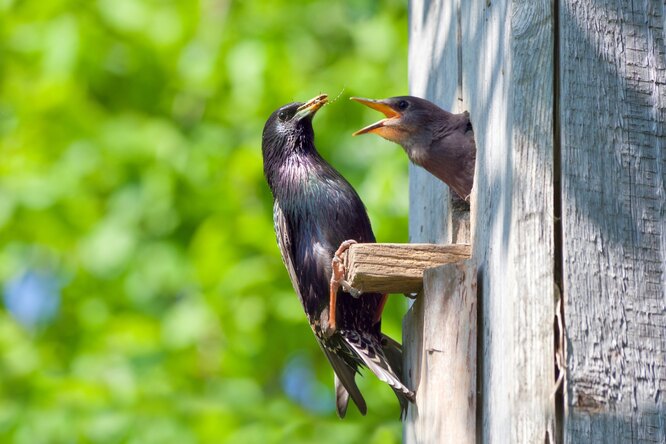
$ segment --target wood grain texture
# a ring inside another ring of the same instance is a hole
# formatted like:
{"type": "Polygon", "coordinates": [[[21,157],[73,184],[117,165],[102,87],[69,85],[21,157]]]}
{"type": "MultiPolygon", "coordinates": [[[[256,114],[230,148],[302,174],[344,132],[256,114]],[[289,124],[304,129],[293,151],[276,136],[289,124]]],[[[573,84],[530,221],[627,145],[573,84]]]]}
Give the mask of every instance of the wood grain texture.
{"type": "Polygon", "coordinates": [[[479,153],[477,159],[474,246],[473,256],[478,263],[481,312],[480,388],[481,392],[481,442],[514,443],[555,442],[557,431],[553,393],[555,383],[553,321],[555,316],[553,182],[553,6],[551,1],[505,1],[463,1],[463,102],[469,109],[474,126],[479,153]]]}
{"type": "MultiPolygon", "coordinates": [[[[454,111],[469,110],[475,131],[477,158],[475,190],[472,196],[473,255],[478,267],[480,322],[478,436],[479,442],[551,442],[555,441],[554,374],[553,318],[555,314],[553,184],[553,4],[549,1],[474,0],[470,1],[415,0],[410,3],[410,91],[454,111]]],[[[410,236],[413,241],[430,241],[453,236],[439,224],[449,207],[443,210],[438,202],[433,206],[426,184],[412,189],[410,236]]],[[[418,327],[418,319],[406,319],[405,328],[418,327]]],[[[405,339],[407,354],[411,353],[411,337],[405,339]]],[[[422,183],[418,171],[409,177],[422,183]]],[[[450,408],[439,412],[442,417],[450,413],[450,408]]],[[[437,397],[437,392],[426,395],[437,397]]]]}
{"type": "MultiPolygon", "coordinates": [[[[476,411],[464,407],[459,410],[446,390],[464,379],[473,375],[469,372],[457,375],[458,379],[447,387],[441,377],[451,374],[460,358],[460,350],[444,349],[445,333],[459,326],[455,319],[456,304],[450,304],[443,310],[443,298],[436,287],[445,284],[446,276],[458,269],[448,266],[446,272],[440,271],[429,279],[430,284],[418,297],[405,317],[403,323],[404,373],[412,386],[417,388],[417,405],[409,407],[404,423],[403,440],[406,444],[437,442],[453,442],[444,427],[454,418],[460,420],[455,429],[463,428],[476,417],[476,411]],[[445,352],[425,351],[426,344],[440,343],[430,348],[445,352]],[[439,402],[446,395],[452,403],[448,406],[439,402]],[[446,318],[448,327],[441,328],[446,318]],[[457,414],[447,415],[454,408],[457,414]]],[[[458,16],[460,1],[418,1],[410,1],[410,15],[409,72],[410,94],[429,99],[445,109],[457,112],[463,111],[459,105],[460,91],[458,64],[460,30],[458,16]]],[[[446,185],[423,169],[410,163],[410,210],[409,229],[410,241],[434,243],[470,242],[469,223],[461,222],[451,205],[452,196],[446,185]]],[[[476,325],[471,323],[465,327],[474,331],[476,325]]],[[[469,313],[465,312],[457,320],[462,320],[469,313]]],[[[476,360],[472,356],[470,366],[476,360]]]]}
{"type": "Polygon", "coordinates": [[[665,212],[666,136],[666,59],[664,2],[655,0],[634,1],[610,0],[560,0],[561,40],[560,44],[563,256],[563,285],[567,354],[565,442],[637,442],[666,443],[666,216],[665,212]]]}
{"type": "Polygon", "coordinates": [[[344,260],[346,271],[346,279],[354,288],[366,293],[371,292],[394,293],[418,293],[423,287],[423,274],[426,269],[436,267],[444,264],[457,262],[470,258],[471,246],[464,244],[441,245],[435,244],[399,244],[373,243],[371,244],[352,244],[346,252],[344,260]]]}
{"type": "MultiPolygon", "coordinates": [[[[447,110],[454,110],[458,103],[457,42],[458,29],[456,5],[458,1],[419,1],[410,2],[409,21],[409,84],[410,94],[428,99],[447,110]]],[[[445,244],[454,242],[450,210],[451,193],[445,184],[422,168],[410,163],[409,168],[410,206],[409,229],[410,242],[440,243],[445,244]]]]}
{"type": "Polygon", "coordinates": [[[416,390],[416,404],[408,410],[409,419],[405,422],[404,441],[410,443],[437,443],[468,444],[476,443],[476,355],[477,337],[476,268],[472,259],[427,270],[424,276],[424,292],[411,308],[411,316],[405,325],[410,343],[420,345],[409,349],[409,358],[413,365],[406,375],[408,385],[416,390]]]}

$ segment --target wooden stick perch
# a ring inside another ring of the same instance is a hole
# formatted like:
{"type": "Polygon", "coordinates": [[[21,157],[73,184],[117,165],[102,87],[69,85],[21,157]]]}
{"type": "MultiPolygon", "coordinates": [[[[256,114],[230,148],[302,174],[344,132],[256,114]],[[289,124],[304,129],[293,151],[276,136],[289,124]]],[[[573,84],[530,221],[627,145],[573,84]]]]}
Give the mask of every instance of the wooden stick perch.
{"type": "Polygon", "coordinates": [[[426,269],[470,259],[471,251],[470,245],[464,244],[441,245],[437,244],[414,244],[366,243],[351,245],[344,255],[344,261],[347,274],[346,279],[352,287],[365,293],[370,292],[395,293],[415,293],[421,291],[423,284],[423,274],[426,269]]]}

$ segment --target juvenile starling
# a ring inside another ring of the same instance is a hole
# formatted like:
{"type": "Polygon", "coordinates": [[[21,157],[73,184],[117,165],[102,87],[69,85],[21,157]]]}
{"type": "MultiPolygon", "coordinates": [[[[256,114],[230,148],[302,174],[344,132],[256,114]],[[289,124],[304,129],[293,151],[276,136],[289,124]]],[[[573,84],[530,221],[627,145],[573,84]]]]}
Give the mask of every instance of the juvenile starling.
{"type": "Polygon", "coordinates": [[[451,187],[463,200],[468,201],[473,186],[476,152],[473,129],[467,112],[460,114],[452,114],[440,108],[427,100],[411,96],[399,96],[381,100],[377,100],[353,97],[351,99],[383,113],[385,118],[354,133],[354,135],[369,133],[375,133],[386,139],[401,145],[412,162],[422,167],[451,187]]]}
{"type": "Polygon", "coordinates": [[[280,251],[291,280],[317,341],[333,368],[335,375],[336,405],[339,417],[344,417],[350,395],[362,415],[368,411],[365,402],[355,382],[355,375],[361,366],[366,366],[381,380],[389,384],[397,395],[404,413],[408,399],[413,400],[414,394],[401,381],[401,349],[399,344],[381,333],[381,316],[387,295],[370,293],[355,297],[348,292],[337,288],[331,277],[336,250],[345,241],[351,239],[360,242],[376,242],[363,204],[353,187],[328,163],[324,160],[315,148],[312,121],[314,115],[327,101],[327,96],[322,94],[305,103],[290,103],[276,110],[268,119],[263,130],[262,147],[265,176],[274,198],[274,226],[280,251]]]}

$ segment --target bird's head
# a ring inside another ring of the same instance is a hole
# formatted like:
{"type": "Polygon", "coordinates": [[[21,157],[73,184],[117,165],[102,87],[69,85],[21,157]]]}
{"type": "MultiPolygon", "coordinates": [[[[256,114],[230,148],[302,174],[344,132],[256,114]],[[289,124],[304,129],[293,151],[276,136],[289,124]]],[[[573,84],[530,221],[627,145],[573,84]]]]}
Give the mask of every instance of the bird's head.
{"type": "Polygon", "coordinates": [[[265,156],[270,155],[279,154],[278,151],[282,151],[282,154],[289,154],[285,151],[308,148],[302,145],[312,144],[314,139],[314,132],[312,126],[312,119],[318,110],[328,102],[328,96],[324,93],[313,98],[306,103],[298,102],[291,103],[283,106],[274,111],[268,119],[264,127],[262,139],[262,148],[265,156]]]}
{"type": "MultiPolygon", "coordinates": [[[[426,100],[411,96],[399,96],[379,100],[355,97],[351,97],[351,99],[383,113],[386,117],[355,132],[353,136],[369,133],[375,133],[386,139],[399,144],[406,148],[411,144],[418,143],[420,139],[426,139],[431,136],[430,126],[432,121],[441,110],[433,104],[426,100]]],[[[428,142],[427,139],[420,142],[428,142]]]]}

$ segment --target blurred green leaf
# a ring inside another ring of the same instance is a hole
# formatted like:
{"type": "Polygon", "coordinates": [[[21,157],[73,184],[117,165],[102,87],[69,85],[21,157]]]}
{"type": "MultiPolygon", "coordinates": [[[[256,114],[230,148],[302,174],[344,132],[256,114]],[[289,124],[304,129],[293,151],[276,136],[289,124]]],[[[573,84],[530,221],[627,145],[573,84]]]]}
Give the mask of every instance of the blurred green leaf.
{"type": "MultiPolygon", "coordinates": [[[[47,325],[25,326],[0,306],[0,441],[20,443],[119,442],[137,443],[240,442],[283,443],[400,442],[399,407],[390,389],[370,375],[358,379],[370,409],[364,418],[352,406],[344,422],[335,417],[333,404],[315,413],[288,397],[282,386],[284,370],[293,355],[311,363],[314,377],[332,391],[332,372],[317,346],[279,256],[273,231],[271,198],[263,177],[261,138],[264,121],[276,107],[324,92],[339,98],[319,113],[314,123],[319,151],[353,183],[367,206],[378,240],[389,242],[407,241],[407,159],[398,147],[375,137],[352,138],[350,133],[376,119],[376,114],[348,100],[349,95],[383,97],[407,93],[407,4],[401,0],[324,1],[133,0],[23,2],[0,0],[0,282],[4,285],[26,272],[47,272],[62,283],[58,315],[47,325]]],[[[384,330],[399,339],[404,302],[396,297],[389,302],[383,322],[384,330]]]]}

